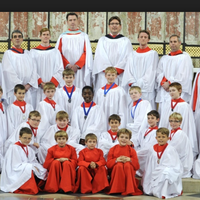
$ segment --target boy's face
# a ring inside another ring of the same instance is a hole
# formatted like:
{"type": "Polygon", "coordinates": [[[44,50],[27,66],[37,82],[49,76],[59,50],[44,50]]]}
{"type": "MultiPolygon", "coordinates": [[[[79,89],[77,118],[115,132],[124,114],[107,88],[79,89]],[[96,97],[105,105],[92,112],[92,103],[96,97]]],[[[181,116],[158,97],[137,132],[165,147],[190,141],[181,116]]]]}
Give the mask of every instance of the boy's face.
{"type": "Polygon", "coordinates": [[[28,118],[28,121],[31,127],[36,128],[38,127],[40,123],[41,117],[37,116],[39,117],[34,116],[30,116],[32,117],[28,118]]]}
{"type": "Polygon", "coordinates": [[[18,101],[24,101],[25,94],[25,90],[18,89],[16,93],[14,93],[15,96],[18,101]]]}
{"type": "Polygon", "coordinates": [[[73,82],[75,78],[73,75],[64,75],[63,80],[64,80],[66,85],[68,86],[72,86],[73,84],[73,82]]]}
{"type": "Polygon", "coordinates": [[[0,91],[0,100],[2,98],[3,92],[0,91]]]}
{"type": "Polygon", "coordinates": [[[166,134],[163,134],[159,132],[157,132],[156,135],[156,139],[159,145],[161,146],[166,144],[169,139],[169,136],[168,138],[166,134]]]}
{"type": "Polygon", "coordinates": [[[122,124],[117,120],[115,120],[111,119],[109,123],[108,123],[111,128],[112,131],[115,132],[119,129],[117,128],[122,124]]]}
{"type": "Polygon", "coordinates": [[[178,99],[180,96],[181,91],[178,91],[176,87],[169,87],[169,92],[172,99],[178,99]]]}
{"type": "Polygon", "coordinates": [[[138,41],[141,46],[146,46],[148,44],[149,40],[148,34],[144,32],[142,32],[139,34],[138,41]]]}
{"type": "Polygon", "coordinates": [[[133,89],[129,91],[130,96],[133,101],[136,101],[141,98],[142,94],[137,90],[135,89],[133,89]]]}
{"type": "Polygon", "coordinates": [[[95,148],[97,144],[97,140],[95,139],[88,139],[86,143],[85,141],[85,145],[86,145],[88,149],[94,149],[95,148]]]}
{"type": "Polygon", "coordinates": [[[107,84],[111,84],[114,83],[116,78],[117,78],[117,74],[115,73],[107,72],[105,75],[106,80],[107,78],[107,84]]]}
{"type": "Polygon", "coordinates": [[[42,34],[40,36],[41,42],[44,43],[49,43],[51,36],[49,32],[50,31],[44,31],[46,32],[42,32],[42,34]]]}
{"type": "Polygon", "coordinates": [[[54,89],[46,89],[44,93],[47,98],[51,100],[52,100],[56,90],[54,89]]]}
{"type": "Polygon", "coordinates": [[[65,137],[57,137],[56,141],[59,147],[65,147],[67,140],[67,138],[65,137]]]}
{"type": "Polygon", "coordinates": [[[82,96],[85,102],[88,103],[92,101],[93,99],[94,94],[92,92],[90,89],[84,89],[82,93],[82,96]]]}
{"type": "Polygon", "coordinates": [[[32,134],[24,133],[21,137],[19,134],[19,140],[20,140],[22,144],[27,145],[29,144],[32,138],[32,134]]]}
{"type": "Polygon", "coordinates": [[[62,118],[64,119],[56,119],[56,124],[59,126],[57,127],[64,128],[67,126],[67,125],[69,121],[67,118],[62,118]]]}
{"type": "Polygon", "coordinates": [[[158,121],[159,123],[159,118],[155,118],[157,117],[153,115],[148,115],[147,117],[148,123],[150,127],[154,127],[157,126],[158,121]]]}
{"type": "Polygon", "coordinates": [[[170,126],[172,129],[173,130],[174,130],[180,127],[181,123],[178,119],[172,118],[169,119],[170,126]]]}
{"type": "Polygon", "coordinates": [[[118,141],[120,146],[126,146],[130,140],[129,136],[130,135],[126,134],[123,133],[118,136],[120,137],[117,137],[118,141]]]}

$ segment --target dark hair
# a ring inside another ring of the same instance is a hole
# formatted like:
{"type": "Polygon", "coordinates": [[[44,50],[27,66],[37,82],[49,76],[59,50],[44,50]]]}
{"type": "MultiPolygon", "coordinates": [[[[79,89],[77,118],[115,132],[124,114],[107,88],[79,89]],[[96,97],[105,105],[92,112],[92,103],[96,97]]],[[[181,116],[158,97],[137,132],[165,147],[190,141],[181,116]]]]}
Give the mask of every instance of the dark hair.
{"type": "Polygon", "coordinates": [[[31,129],[27,127],[24,127],[20,129],[19,134],[22,138],[23,134],[27,133],[25,134],[31,134],[32,136],[32,132],[31,129]]]}
{"type": "Polygon", "coordinates": [[[156,119],[160,118],[160,116],[159,112],[155,110],[151,110],[151,111],[147,113],[147,116],[152,115],[156,117],[156,119]]]}
{"type": "Polygon", "coordinates": [[[162,127],[161,127],[155,131],[157,132],[155,133],[160,133],[164,135],[168,135],[166,136],[169,137],[169,129],[162,127]]]}
{"type": "Polygon", "coordinates": [[[110,26],[110,22],[115,19],[119,22],[120,26],[121,24],[121,19],[117,16],[112,16],[109,20],[109,24],[110,26]]]}
{"type": "Polygon", "coordinates": [[[13,34],[16,33],[20,33],[22,36],[23,39],[23,35],[21,31],[19,30],[14,30],[11,35],[13,39],[13,34]]]}
{"type": "Polygon", "coordinates": [[[138,39],[141,32],[142,33],[146,33],[148,35],[148,39],[150,39],[150,35],[149,31],[145,30],[140,30],[138,34],[138,39]]]}
{"type": "Polygon", "coordinates": [[[14,89],[14,93],[18,93],[16,92],[20,89],[21,90],[25,90],[25,86],[21,84],[16,84],[18,85],[15,85],[14,89]]]}
{"type": "Polygon", "coordinates": [[[82,89],[82,94],[84,90],[87,89],[91,90],[91,91],[94,95],[94,91],[92,87],[90,86],[84,86],[82,89]]]}
{"type": "Polygon", "coordinates": [[[78,20],[78,15],[76,13],[72,12],[68,13],[66,16],[67,21],[69,16],[70,15],[75,15],[77,18],[78,20]]]}
{"type": "Polygon", "coordinates": [[[121,120],[120,116],[116,114],[113,114],[109,116],[108,121],[109,122],[112,120],[117,120],[120,124],[121,120]]]}

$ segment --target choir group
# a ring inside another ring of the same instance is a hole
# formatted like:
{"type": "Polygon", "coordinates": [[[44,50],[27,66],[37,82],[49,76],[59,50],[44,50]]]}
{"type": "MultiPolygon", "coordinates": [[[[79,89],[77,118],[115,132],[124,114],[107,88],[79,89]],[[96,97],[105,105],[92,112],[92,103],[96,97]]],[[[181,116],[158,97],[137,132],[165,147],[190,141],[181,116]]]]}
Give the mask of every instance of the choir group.
{"type": "Polygon", "coordinates": [[[182,195],[182,178],[189,178],[200,179],[200,123],[198,123],[200,115],[199,80],[199,71],[196,75],[193,85],[193,65],[189,54],[180,50],[181,40],[176,34],[169,37],[170,53],[159,58],[158,53],[147,46],[151,36],[147,30],[141,30],[138,35],[139,47],[135,52],[128,38],[119,33],[121,29],[121,19],[115,15],[109,19],[109,27],[110,33],[100,38],[98,42],[94,57],[93,57],[89,38],[87,34],[78,29],[78,17],[76,13],[68,13],[66,18],[69,29],[60,35],[54,48],[49,43],[51,37],[50,30],[44,27],[40,32],[41,44],[29,51],[22,49],[23,35],[21,31],[15,29],[12,33],[12,39],[13,46],[4,53],[0,69],[0,149],[1,191],[8,192],[30,194],[36,194],[40,191],[53,193],[58,192],[66,193],[71,192],[91,193],[104,192],[108,194],[118,193],[122,195],[151,195],[161,198],[170,198],[182,195]],[[141,185],[140,185],[137,177],[141,177],[141,185]]]}

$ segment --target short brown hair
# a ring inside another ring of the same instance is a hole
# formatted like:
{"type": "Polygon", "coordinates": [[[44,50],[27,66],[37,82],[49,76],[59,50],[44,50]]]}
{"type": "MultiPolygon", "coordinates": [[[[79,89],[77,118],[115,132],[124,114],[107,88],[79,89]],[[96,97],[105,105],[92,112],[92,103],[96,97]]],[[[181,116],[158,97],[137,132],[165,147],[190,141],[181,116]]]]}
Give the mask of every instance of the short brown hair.
{"type": "Polygon", "coordinates": [[[22,138],[23,134],[31,134],[32,136],[32,130],[31,129],[27,127],[24,127],[20,129],[19,134],[22,138]]]}
{"type": "Polygon", "coordinates": [[[51,34],[49,29],[47,28],[42,28],[40,31],[40,36],[41,36],[43,32],[49,31],[49,34],[51,34]]]}
{"type": "Polygon", "coordinates": [[[54,83],[50,82],[46,82],[43,88],[44,93],[47,89],[52,89],[56,90],[56,85],[55,87],[54,83]]]}
{"type": "Polygon", "coordinates": [[[156,131],[157,134],[158,132],[162,134],[167,135],[168,138],[169,136],[169,130],[167,128],[161,127],[162,128],[158,128],[156,131]]]}
{"type": "Polygon", "coordinates": [[[72,12],[71,12],[66,15],[66,19],[68,20],[68,17],[71,15],[75,15],[78,20],[78,15],[76,13],[72,12]]]}
{"type": "Polygon", "coordinates": [[[63,78],[65,76],[71,75],[75,76],[75,72],[71,69],[69,68],[67,68],[63,70],[62,74],[63,78]]]}
{"type": "Polygon", "coordinates": [[[122,134],[127,134],[129,137],[130,140],[132,136],[132,133],[129,129],[123,128],[121,129],[117,132],[117,137],[118,137],[122,134]]]}
{"type": "Polygon", "coordinates": [[[57,138],[60,137],[66,137],[66,140],[68,140],[68,135],[64,130],[60,130],[56,132],[54,136],[54,137],[57,142],[57,138]]]}
{"type": "Polygon", "coordinates": [[[62,110],[63,111],[58,111],[56,115],[56,121],[57,119],[61,120],[65,118],[67,118],[68,121],[69,117],[68,113],[62,110]]]}
{"type": "Polygon", "coordinates": [[[115,18],[119,23],[121,26],[121,19],[117,16],[112,16],[109,20],[109,24],[110,26],[110,22],[114,20],[115,18]]]}
{"type": "Polygon", "coordinates": [[[177,90],[182,92],[182,85],[180,83],[176,82],[172,82],[169,86],[169,89],[171,87],[175,87],[177,90]]]}
{"type": "Polygon", "coordinates": [[[115,67],[111,66],[109,68],[108,66],[105,70],[105,74],[109,73],[108,72],[117,74],[117,71],[115,67]]]}
{"type": "Polygon", "coordinates": [[[14,89],[14,93],[17,93],[18,90],[26,90],[24,85],[20,84],[16,84],[18,85],[15,85],[14,89]]]}
{"type": "Polygon", "coordinates": [[[113,114],[109,116],[108,121],[109,122],[112,120],[116,120],[120,123],[121,123],[121,119],[119,115],[115,114],[113,114]]]}
{"type": "Polygon", "coordinates": [[[97,142],[97,136],[93,133],[88,133],[85,137],[85,142],[86,142],[90,139],[96,140],[97,142]]]}
{"type": "Polygon", "coordinates": [[[138,39],[141,32],[142,33],[146,33],[148,35],[148,39],[150,39],[150,35],[149,31],[145,30],[140,30],[138,34],[138,39]]]}
{"type": "Polygon", "coordinates": [[[152,115],[156,117],[156,119],[159,119],[160,117],[160,115],[158,111],[156,110],[152,110],[146,114],[148,115],[146,116],[151,116],[152,115]]]}
{"type": "Polygon", "coordinates": [[[29,117],[29,120],[32,116],[39,117],[41,118],[41,114],[36,110],[32,111],[29,113],[28,119],[29,117]]]}

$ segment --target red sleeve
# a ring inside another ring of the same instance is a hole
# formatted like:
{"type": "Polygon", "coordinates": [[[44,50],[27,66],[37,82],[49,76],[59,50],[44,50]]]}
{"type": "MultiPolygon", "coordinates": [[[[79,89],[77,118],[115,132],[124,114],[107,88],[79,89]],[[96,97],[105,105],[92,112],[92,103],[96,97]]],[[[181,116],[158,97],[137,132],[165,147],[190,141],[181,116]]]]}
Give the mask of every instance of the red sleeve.
{"type": "Polygon", "coordinates": [[[119,68],[116,68],[117,72],[118,76],[119,75],[124,72],[124,70],[119,68]]]}
{"type": "Polygon", "coordinates": [[[54,152],[51,147],[50,149],[48,149],[47,155],[44,163],[43,166],[45,168],[49,171],[51,164],[54,160],[54,157],[53,152],[54,152]]]}
{"type": "Polygon", "coordinates": [[[62,38],[60,38],[60,40],[59,44],[58,49],[60,52],[62,57],[64,69],[68,64],[71,64],[69,62],[64,56],[62,52],[62,38]]]}
{"type": "Polygon", "coordinates": [[[135,171],[139,169],[140,167],[139,162],[136,151],[134,151],[136,150],[130,147],[131,151],[131,157],[130,155],[131,161],[131,163],[135,171]]]}
{"type": "Polygon", "coordinates": [[[105,159],[103,155],[103,151],[100,149],[98,149],[100,157],[99,155],[99,161],[98,161],[95,163],[99,166],[105,166],[106,164],[106,163],[105,159]]]}
{"type": "Polygon", "coordinates": [[[169,81],[164,77],[163,78],[160,84],[161,86],[165,83],[163,82],[167,82],[168,81],[169,83],[170,84],[172,83],[169,81]]]}
{"type": "Polygon", "coordinates": [[[84,51],[80,58],[75,64],[76,65],[77,65],[81,68],[85,65],[86,55],[86,46],[84,42],[84,51]]]}
{"type": "Polygon", "coordinates": [[[59,84],[59,83],[53,76],[50,81],[51,82],[57,87],[59,84]]]}
{"type": "Polygon", "coordinates": [[[43,82],[41,78],[39,78],[38,81],[38,85],[39,85],[43,82]]]}
{"type": "Polygon", "coordinates": [[[89,167],[90,163],[90,162],[85,161],[84,150],[82,150],[79,152],[78,165],[79,166],[85,166],[86,168],[89,167]]]}
{"type": "Polygon", "coordinates": [[[108,168],[108,169],[112,169],[116,163],[116,159],[118,158],[114,157],[114,153],[113,155],[114,151],[114,147],[113,147],[109,150],[107,158],[107,164],[106,164],[108,168]]]}

